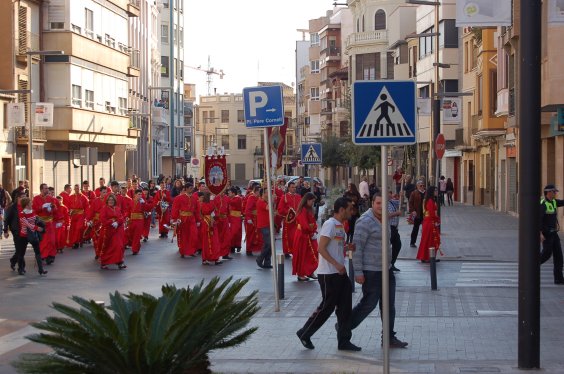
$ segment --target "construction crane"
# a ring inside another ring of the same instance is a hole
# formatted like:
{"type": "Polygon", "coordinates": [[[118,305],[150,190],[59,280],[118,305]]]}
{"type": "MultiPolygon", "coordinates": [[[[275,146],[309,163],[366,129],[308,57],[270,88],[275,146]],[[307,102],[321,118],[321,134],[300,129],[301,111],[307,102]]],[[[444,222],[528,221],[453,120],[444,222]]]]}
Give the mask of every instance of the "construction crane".
{"type": "Polygon", "coordinates": [[[201,65],[196,67],[185,65],[185,67],[195,70],[201,71],[207,74],[207,79],[206,79],[208,91],[207,92],[209,97],[211,94],[211,87],[214,75],[218,75],[222,80],[225,74],[222,69],[217,70],[213,67],[211,65],[211,60],[209,55],[208,58],[208,65],[207,69],[203,68],[202,67],[201,65]]]}

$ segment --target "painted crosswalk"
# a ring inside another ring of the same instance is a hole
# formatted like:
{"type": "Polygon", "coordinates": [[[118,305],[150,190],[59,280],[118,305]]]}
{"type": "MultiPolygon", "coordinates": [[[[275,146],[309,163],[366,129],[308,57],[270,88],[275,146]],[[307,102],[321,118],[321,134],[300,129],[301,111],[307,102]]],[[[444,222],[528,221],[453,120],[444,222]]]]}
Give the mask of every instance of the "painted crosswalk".
{"type": "MultiPolygon", "coordinates": [[[[464,262],[461,267],[455,286],[458,287],[518,287],[518,262],[497,263],[491,262],[486,263],[480,262],[464,262]]],[[[552,265],[550,262],[541,267],[541,287],[562,287],[554,284],[552,265]]]]}

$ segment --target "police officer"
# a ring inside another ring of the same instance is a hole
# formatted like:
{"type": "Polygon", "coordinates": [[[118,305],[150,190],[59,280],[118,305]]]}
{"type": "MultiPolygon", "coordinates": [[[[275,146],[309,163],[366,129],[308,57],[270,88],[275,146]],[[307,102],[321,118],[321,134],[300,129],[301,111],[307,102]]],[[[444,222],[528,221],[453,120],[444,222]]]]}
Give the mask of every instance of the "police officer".
{"type": "Polygon", "coordinates": [[[544,189],[544,198],[540,201],[541,229],[540,237],[543,246],[540,259],[541,264],[547,261],[553,254],[554,272],[554,284],[564,284],[563,269],[563,257],[560,239],[558,235],[559,227],[557,216],[557,208],[564,206],[564,200],[554,199],[558,189],[552,184],[547,184],[544,189]]]}

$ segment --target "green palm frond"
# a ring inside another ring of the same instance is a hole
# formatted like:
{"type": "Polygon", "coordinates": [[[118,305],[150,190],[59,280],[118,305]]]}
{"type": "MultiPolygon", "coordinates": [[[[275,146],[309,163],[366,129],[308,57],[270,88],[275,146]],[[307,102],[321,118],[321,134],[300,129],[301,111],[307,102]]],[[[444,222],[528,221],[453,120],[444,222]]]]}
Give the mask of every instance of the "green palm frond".
{"type": "Polygon", "coordinates": [[[90,300],[75,296],[71,298],[79,307],[53,303],[52,307],[64,317],[51,317],[32,325],[42,332],[26,337],[32,341],[49,346],[54,352],[47,354],[24,354],[13,364],[20,373],[45,373],[49,372],[99,374],[121,373],[166,374],[206,371],[209,365],[208,353],[213,350],[236,346],[247,340],[258,328],[248,328],[251,319],[259,310],[256,291],[245,297],[237,297],[249,279],[233,281],[231,277],[221,282],[217,276],[207,282],[202,281],[192,287],[178,288],[173,285],[163,285],[161,297],[155,297],[149,294],[121,294],[117,291],[110,295],[110,304],[107,309],[90,300]]]}

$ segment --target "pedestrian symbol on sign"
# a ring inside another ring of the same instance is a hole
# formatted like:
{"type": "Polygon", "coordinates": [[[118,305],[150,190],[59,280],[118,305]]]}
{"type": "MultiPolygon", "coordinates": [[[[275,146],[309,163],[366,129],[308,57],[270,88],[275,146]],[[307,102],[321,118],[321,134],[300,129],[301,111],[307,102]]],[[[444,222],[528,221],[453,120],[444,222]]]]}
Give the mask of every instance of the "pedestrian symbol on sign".
{"type": "Polygon", "coordinates": [[[317,153],[315,150],[313,145],[310,145],[310,146],[303,160],[303,161],[308,162],[321,162],[321,158],[317,153]]]}
{"type": "Polygon", "coordinates": [[[388,138],[404,138],[414,135],[396,104],[384,85],[381,91],[357,134],[357,138],[379,138],[383,137],[388,138]]]}

